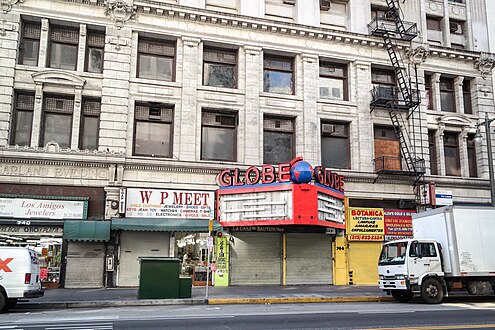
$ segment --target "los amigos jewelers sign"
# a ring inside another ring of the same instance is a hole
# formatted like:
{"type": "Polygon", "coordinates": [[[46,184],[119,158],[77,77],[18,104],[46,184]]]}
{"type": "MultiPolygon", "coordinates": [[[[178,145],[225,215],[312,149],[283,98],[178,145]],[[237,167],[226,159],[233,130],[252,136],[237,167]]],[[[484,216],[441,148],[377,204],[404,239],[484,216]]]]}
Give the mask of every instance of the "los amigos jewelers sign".
{"type": "Polygon", "coordinates": [[[43,219],[85,219],[85,201],[55,200],[34,199],[12,198],[0,198],[0,217],[22,218],[43,219]]]}
{"type": "Polygon", "coordinates": [[[212,219],[214,210],[214,192],[210,191],[169,190],[128,188],[126,192],[126,200],[125,213],[126,217],[173,218],[206,219],[212,219]]]}

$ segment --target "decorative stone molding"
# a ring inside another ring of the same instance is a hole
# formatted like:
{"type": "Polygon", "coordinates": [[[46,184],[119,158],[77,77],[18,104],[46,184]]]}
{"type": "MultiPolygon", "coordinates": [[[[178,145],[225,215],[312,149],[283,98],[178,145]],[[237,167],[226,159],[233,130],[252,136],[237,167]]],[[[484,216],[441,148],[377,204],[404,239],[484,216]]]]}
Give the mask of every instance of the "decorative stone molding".
{"type": "Polygon", "coordinates": [[[437,121],[439,125],[446,126],[469,127],[474,125],[471,119],[464,115],[458,114],[450,114],[448,115],[442,116],[437,118],[437,121]]]}
{"type": "Polygon", "coordinates": [[[494,56],[488,54],[482,53],[480,58],[475,60],[475,61],[474,65],[476,69],[480,71],[482,78],[486,78],[486,75],[490,74],[493,69],[495,65],[495,57],[492,57],[494,56]]]}
{"type": "Polygon", "coordinates": [[[134,6],[134,0],[105,0],[105,5],[106,9],[105,14],[115,21],[115,24],[118,29],[121,29],[127,21],[134,18],[137,12],[137,6],[134,6]]]}
{"type": "Polygon", "coordinates": [[[58,143],[54,141],[49,141],[45,146],[45,150],[48,152],[55,153],[59,153],[61,148],[60,147],[58,143]]]}
{"type": "Polygon", "coordinates": [[[9,31],[14,31],[16,30],[16,26],[14,24],[8,23],[5,19],[1,21],[0,22],[0,36],[6,36],[8,30],[9,31]]]}
{"type": "Polygon", "coordinates": [[[24,0],[1,0],[0,3],[1,10],[2,10],[4,14],[7,14],[12,8],[15,4],[24,2],[24,0]]]}
{"type": "Polygon", "coordinates": [[[42,84],[52,84],[60,86],[61,85],[66,86],[70,86],[76,88],[82,88],[85,84],[86,80],[72,73],[62,71],[54,70],[49,70],[41,72],[33,73],[32,77],[34,81],[37,85],[42,84]]]}
{"type": "Polygon", "coordinates": [[[404,52],[405,56],[409,61],[410,63],[414,64],[419,65],[426,61],[426,57],[427,58],[429,54],[429,50],[425,46],[421,45],[413,49],[406,49],[404,52]]]}

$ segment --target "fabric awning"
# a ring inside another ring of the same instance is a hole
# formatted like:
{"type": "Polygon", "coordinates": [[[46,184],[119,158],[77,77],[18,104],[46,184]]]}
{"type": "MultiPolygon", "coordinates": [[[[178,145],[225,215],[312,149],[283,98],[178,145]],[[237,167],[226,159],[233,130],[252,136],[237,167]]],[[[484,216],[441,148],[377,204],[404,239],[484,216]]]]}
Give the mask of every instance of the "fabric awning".
{"type": "Polygon", "coordinates": [[[64,225],[63,238],[67,240],[78,241],[108,241],[110,237],[110,221],[95,221],[65,220],[64,225]]]}
{"type": "MultiPolygon", "coordinates": [[[[208,232],[209,220],[183,219],[174,219],[152,218],[112,218],[111,225],[111,230],[141,231],[167,231],[174,232],[172,231],[181,232],[208,232]]],[[[224,228],[217,222],[213,221],[213,231],[219,231],[224,228]]]]}

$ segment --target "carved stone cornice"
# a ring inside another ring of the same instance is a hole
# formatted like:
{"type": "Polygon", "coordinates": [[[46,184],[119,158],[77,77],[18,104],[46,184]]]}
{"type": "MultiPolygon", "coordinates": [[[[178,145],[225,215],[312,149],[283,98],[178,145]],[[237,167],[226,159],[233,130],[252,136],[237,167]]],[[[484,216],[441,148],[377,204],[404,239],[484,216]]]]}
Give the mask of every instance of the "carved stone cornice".
{"type": "Polygon", "coordinates": [[[493,55],[483,54],[482,55],[479,59],[475,60],[474,64],[476,69],[480,72],[482,77],[485,79],[486,75],[490,74],[493,69],[495,65],[495,58],[493,55]]]}
{"type": "Polygon", "coordinates": [[[0,3],[0,7],[4,14],[7,14],[12,8],[15,4],[24,2],[24,0],[1,0],[0,3]]]}
{"type": "Polygon", "coordinates": [[[406,49],[404,52],[405,56],[409,61],[410,63],[414,64],[419,65],[426,61],[427,56],[428,57],[429,53],[428,49],[424,46],[421,45],[415,48],[406,49]]]}
{"type": "Polygon", "coordinates": [[[110,17],[111,19],[115,21],[115,24],[118,29],[121,29],[127,21],[134,18],[137,12],[137,6],[134,6],[134,0],[105,0],[105,5],[106,9],[105,11],[106,15],[110,17]]]}

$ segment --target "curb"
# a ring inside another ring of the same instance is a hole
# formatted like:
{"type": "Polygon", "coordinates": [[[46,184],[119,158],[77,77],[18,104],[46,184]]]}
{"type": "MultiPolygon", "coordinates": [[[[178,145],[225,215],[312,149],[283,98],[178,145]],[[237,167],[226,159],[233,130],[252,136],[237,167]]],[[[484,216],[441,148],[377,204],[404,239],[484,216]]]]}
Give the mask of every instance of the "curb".
{"type": "Polygon", "coordinates": [[[37,303],[33,302],[25,303],[19,303],[12,309],[54,309],[77,308],[111,307],[140,306],[155,306],[178,305],[200,305],[207,304],[207,299],[202,299],[149,299],[145,300],[115,301],[95,301],[73,302],[57,302],[37,303]]]}
{"type": "Polygon", "coordinates": [[[275,298],[277,297],[269,298],[220,298],[208,299],[208,304],[211,305],[238,304],[281,304],[304,303],[334,303],[357,302],[385,302],[394,301],[393,297],[381,296],[361,296],[357,297],[295,297],[275,298]]]}

